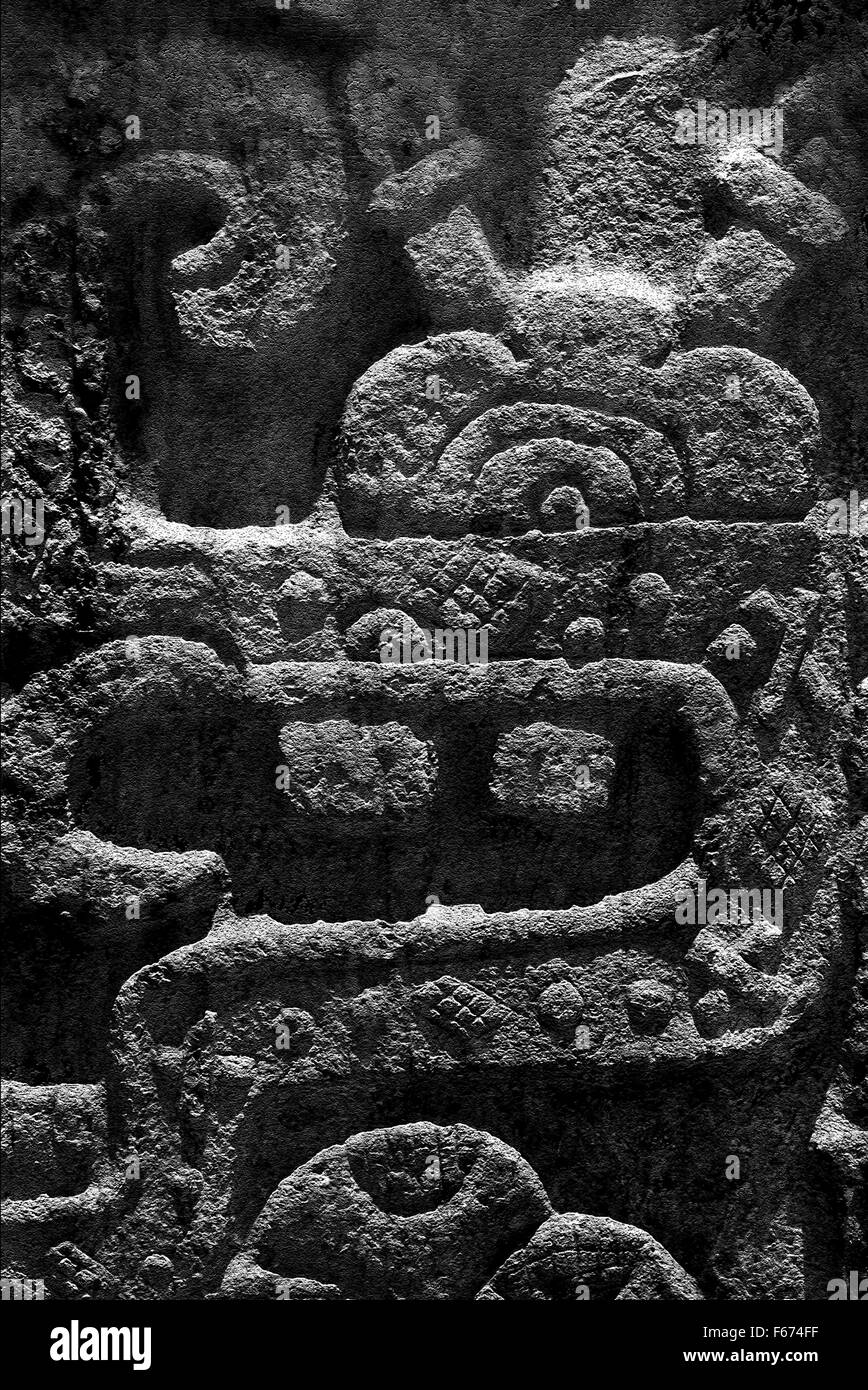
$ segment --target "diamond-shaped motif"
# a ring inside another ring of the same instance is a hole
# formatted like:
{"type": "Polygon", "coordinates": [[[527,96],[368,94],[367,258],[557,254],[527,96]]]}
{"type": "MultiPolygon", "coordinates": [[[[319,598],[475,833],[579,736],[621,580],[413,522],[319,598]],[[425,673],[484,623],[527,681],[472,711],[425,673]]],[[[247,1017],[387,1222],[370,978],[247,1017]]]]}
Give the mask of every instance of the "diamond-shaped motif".
{"type": "Polygon", "coordinates": [[[825,821],[808,796],[799,792],[782,778],[776,778],[760,802],[762,814],[754,827],[754,840],[762,855],[761,865],[764,875],[773,886],[778,886],[788,880],[793,881],[812,862],[825,853],[829,836],[825,821]]]}
{"type": "Polygon", "coordinates": [[[464,981],[448,976],[442,976],[436,980],[427,982],[414,991],[414,998],[419,1008],[429,1019],[445,1029],[451,1029],[467,1040],[480,1039],[497,1031],[510,1018],[510,1011],[489,995],[464,981]]]}

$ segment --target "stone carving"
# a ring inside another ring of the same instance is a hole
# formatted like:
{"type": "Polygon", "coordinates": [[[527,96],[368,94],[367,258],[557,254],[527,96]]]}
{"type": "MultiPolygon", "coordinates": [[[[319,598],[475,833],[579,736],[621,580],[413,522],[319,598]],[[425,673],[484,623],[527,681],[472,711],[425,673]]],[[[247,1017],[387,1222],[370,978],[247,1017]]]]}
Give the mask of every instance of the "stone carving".
{"type": "Polygon", "coordinates": [[[468,1042],[493,1034],[507,1021],[509,1014],[495,999],[463,981],[446,975],[419,988],[415,995],[418,1008],[437,1025],[445,1030],[452,1030],[468,1042]]]}
{"type": "Polygon", "coordinates": [[[246,1298],[409,1298],[450,1299],[475,1297],[484,1300],[511,1298],[700,1298],[696,1285],[658,1243],[642,1231],[605,1218],[554,1215],[539,1179],[515,1151],[491,1136],[458,1124],[445,1128],[422,1122],[358,1135],[317,1155],[277,1186],[254,1223],[244,1250],[230,1263],[221,1286],[222,1296],[246,1298]],[[513,1251],[490,1281],[478,1285],[498,1252],[513,1251]]]}
{"type": "Polygon", "coordinates": [[[461,1125],[444,1128],[428,1123],[418,1123],[354,1136],[344,1144],[324,1151],[283,1181],[269,1198],[250,1232],[249,1245],[228,1268],[221,1287],[225,1295],[281,1296],[281,1276],[303,1277],[338,1288],[347,1298],[472,1298],[493,1261],[531,1234],[552,1210],[539,1179],[515,1151],[490,1136],[461,1125]]]}
{"type": "Polygon", "coordinates": [[[856,966],[866,907],[866,598],[863,332],[864,160],[852,123],[864,22],[758,62],[696,9],[495,0],[485,6],[405,0],[256,0],[208,7],[28,6],[10,8],[5,239],[8,451],[3,485],[5,758],[4,1277],[44,1280],[48,1297],[521,1300],[826,1298],[828,1281],[864,1261],[864,1034],[856,966]],[[674,117],[689,95],[749,113],[775,90],[782,147],[678,142],[674,117]],[[485,657],[437,659],[425,634],[485,632],[485,657]]]}
{"type": "Polygon", "coordinates": [[[702,1297],[694,1283],[662,1247],[644,1232],[608,1219],[572,1214],[552,1217],[541,1226],[524,1248],[512,1255],[476,1297],[483,1300],[561,1300],[638,1299],[642,1300],[695,1299],[702,1297]]]}
{"type": "Polygon", "coordinates": [[[816,407],[800,385],[774,364],[745,350],[705,348],[670,357],[660,372],[615,370],[617,413],[582,408],[583,379],[591,378],[583,393],[599,396],[598,377],[611,381],[605,360],[589,365],[581,355],[555,378],[542,366],[552,401],[526,399],[538,372],[514,360],[498,340],[471,331],[433,338],[421,346],[397,349],[356,384],[343,420],[338,469],[344,518],[350,532],[385,535],[519,534],[531,530],[575,530],[577,509],[584,506],[591,525],[607,527],[688,515],[725,519],[749,516],[780,519],[804,517],[813,499],[812,459],[819,439],[816,407]],[[669,429],[685,437],[682,461],[657,420],[668,406],[669,429]],[[436,377],[441,395],[433,408],[418,383],[436,377]],[[740,399],[727,401],[723,387],[728,375],[740,379],[740,399]],[[576,492],[573,508],[554,498],[568,485],[576,492]]]}

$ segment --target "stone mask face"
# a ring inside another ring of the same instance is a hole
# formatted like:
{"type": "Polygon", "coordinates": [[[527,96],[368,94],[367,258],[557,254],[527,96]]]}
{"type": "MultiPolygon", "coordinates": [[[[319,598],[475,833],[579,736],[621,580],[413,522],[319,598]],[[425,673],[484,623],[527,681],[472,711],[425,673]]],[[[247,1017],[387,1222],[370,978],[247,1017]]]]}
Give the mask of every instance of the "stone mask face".
{"type": "MultiPolygon", "coordinates": [[[[109,516],[92,543],[94,640],[33,674],[11,702],[9,764],[20,834],[11,857],[13,906],[23,924],[12,951],[14,1107],[38,1131],[57,1087],[79,1088],[56,1131],[85,1133],[75,1163],[15,1160],[22,1202],[47,1183],[84,1245],[43,1251],[57,1281],[184,1296],[357,1298],[373,1279],[382,1298],[499,1298],[680,1297],[763,1293],[764,1246],[750,1212],[772,1212],[781,1288],[801,1297],[805,1245],[788,1208],[795,1178],[782,1142],[811,1108],[779,1081],[820,1050],[846,974],[855,878],[852,748],[865,697],[848,542],[830,542],[818,500],[839,445],[827,422],[842,405],[806,285],[848,285],[851,225],[812,153],[678,144],[674,118],[694,89],[728,106],[697,5],[680,28],[643,5],[421,4],[302,0],[284,15],[263,2],[185,19],[183,33],[135,32],[137,87],[120,87],[116,105],[141,105],[141,141],[117,145],[105,111],[121,78],[108,58],[82,62],[75,101],[109,123],[76,201],[75,227],[100,365],[75,445],[111,475],[109,516]],[[743,1199],[719,1174],[732,1156],[754,1166],[743,1199]],[[660,1163],[678,1163],[678,1191],[654,1187],[660,1163]],[[756,1114],[777,1104],[782,1124],[758,1135],[756,1114]],[[34,973],[34,948],[55,963],[34,973]]],[[[784,92],[797,127],[804,91],[784,92]]]]}

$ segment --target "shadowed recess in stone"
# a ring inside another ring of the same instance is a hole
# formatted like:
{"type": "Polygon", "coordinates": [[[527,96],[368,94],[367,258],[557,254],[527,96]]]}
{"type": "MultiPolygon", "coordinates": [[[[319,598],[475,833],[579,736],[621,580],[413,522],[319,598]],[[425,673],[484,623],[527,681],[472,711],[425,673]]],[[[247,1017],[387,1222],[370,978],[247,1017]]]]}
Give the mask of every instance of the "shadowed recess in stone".
{"type": "Polygon", "coordinates": [[[3,812],[3,1289],[32,1278],[54,1299],[470,1300],[578,1302],[573,1375],[584,1372],[600,1300],[824,1301],[866,1267],[865,972],[858,953],[868,905],[866,468],[864,10],[853,0],[818,0],[821,20],[755,44],[728,20],[805,6],[798,0],[348,0],[209,0],[209,4],[4,0],[3,31],[3,812]],[[486,629],[487,658],[425,661],[426,634],[486,629]],[[39,536],[8,515],[7,498],[39,506],[39,536]],[[719,140],[678,138],[704,114],[729,130],[719,140]],[[386,629],[408,638],[384,655],[386,629]]]}
{"type": "MultiPolygon", "coordinates": [[[[155,851],[216,850],[229,867],[234,901],[241,912],[265,911],[282,921],[341,920],[348,917],[409,919],[421,911],[430,885],[437,885],[444,902],[479,902],[488,911],[572,906],[651,882],[681,862],[698,821],[700,796],[693,736],[667,701],[658,701],[650,677],[646,701],[596,694],[543,723],[517,724],[506,676],[491,707],[491,690],[455,673],[468,687],[462,703],[431,707],[418,683],[412,711],[390,721],[383,706],[376,722],[355,722],[363,707],[349,685],[341,705],[357,717],[325,720],[312,691],[311,716],[281,726],[258,708],[180,707],[155,693],[95,722],[75,756],[69,789],[77,824],[105,840],[155,851]]],[[[523,717],[546,713],[545,697],[530,698],[523,717]]],[[[401,705],[387,689],[383,693],[398,715],[401,705]]]]}

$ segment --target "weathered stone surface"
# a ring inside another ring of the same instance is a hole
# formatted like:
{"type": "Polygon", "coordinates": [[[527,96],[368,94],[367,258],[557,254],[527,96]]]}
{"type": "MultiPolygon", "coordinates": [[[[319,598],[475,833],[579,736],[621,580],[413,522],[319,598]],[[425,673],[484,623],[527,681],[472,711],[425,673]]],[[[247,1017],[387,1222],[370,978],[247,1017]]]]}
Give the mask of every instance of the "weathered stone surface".
{"type": "Polygon", "coordinates": [[[550,0],[368,0],[76,6],[14,0],[5,17],[3,629],[5,994],[3,1118],[4,1278],[44,1280],[49,1299],[812,1300],[865,1261],[864,934],[868,908],[868,482],[864,153],[858,131],[865,21],[843,4],[830,26],[774,24],[755,42],[752,5],[550,0]]]}
{"type": "Polygon", "coordinates": [[[516,1152],[491,1137],[460,1125],[447,1128],[418,1123],[354,1136],[346,1144],[323,1152],[282,1182],[269,1199],[251,1231],[249,1251],[241,1252],[227,1272],[222,1292],[244,1297],[247,1283],[264,1266],[277,1277],[276,1295],[282,1276],[305,1277],[337,1286],[345,1298],[471,1298],[500,1252],[511,1249],[543,1222],[552,1209],[537,1177],[516,1152]]]}
{"type": "Polygon", "coordinates": [[[623,1299],[657,1300],[701,1298],[697,1286],[664,1249],[644,1232],[605,1218],[569,1214],[552,1217],[540,1227],[525,1247],[510,1257],[476,1298],[484,1300],[564,1300],[579,1301],[623,1299]]]}

